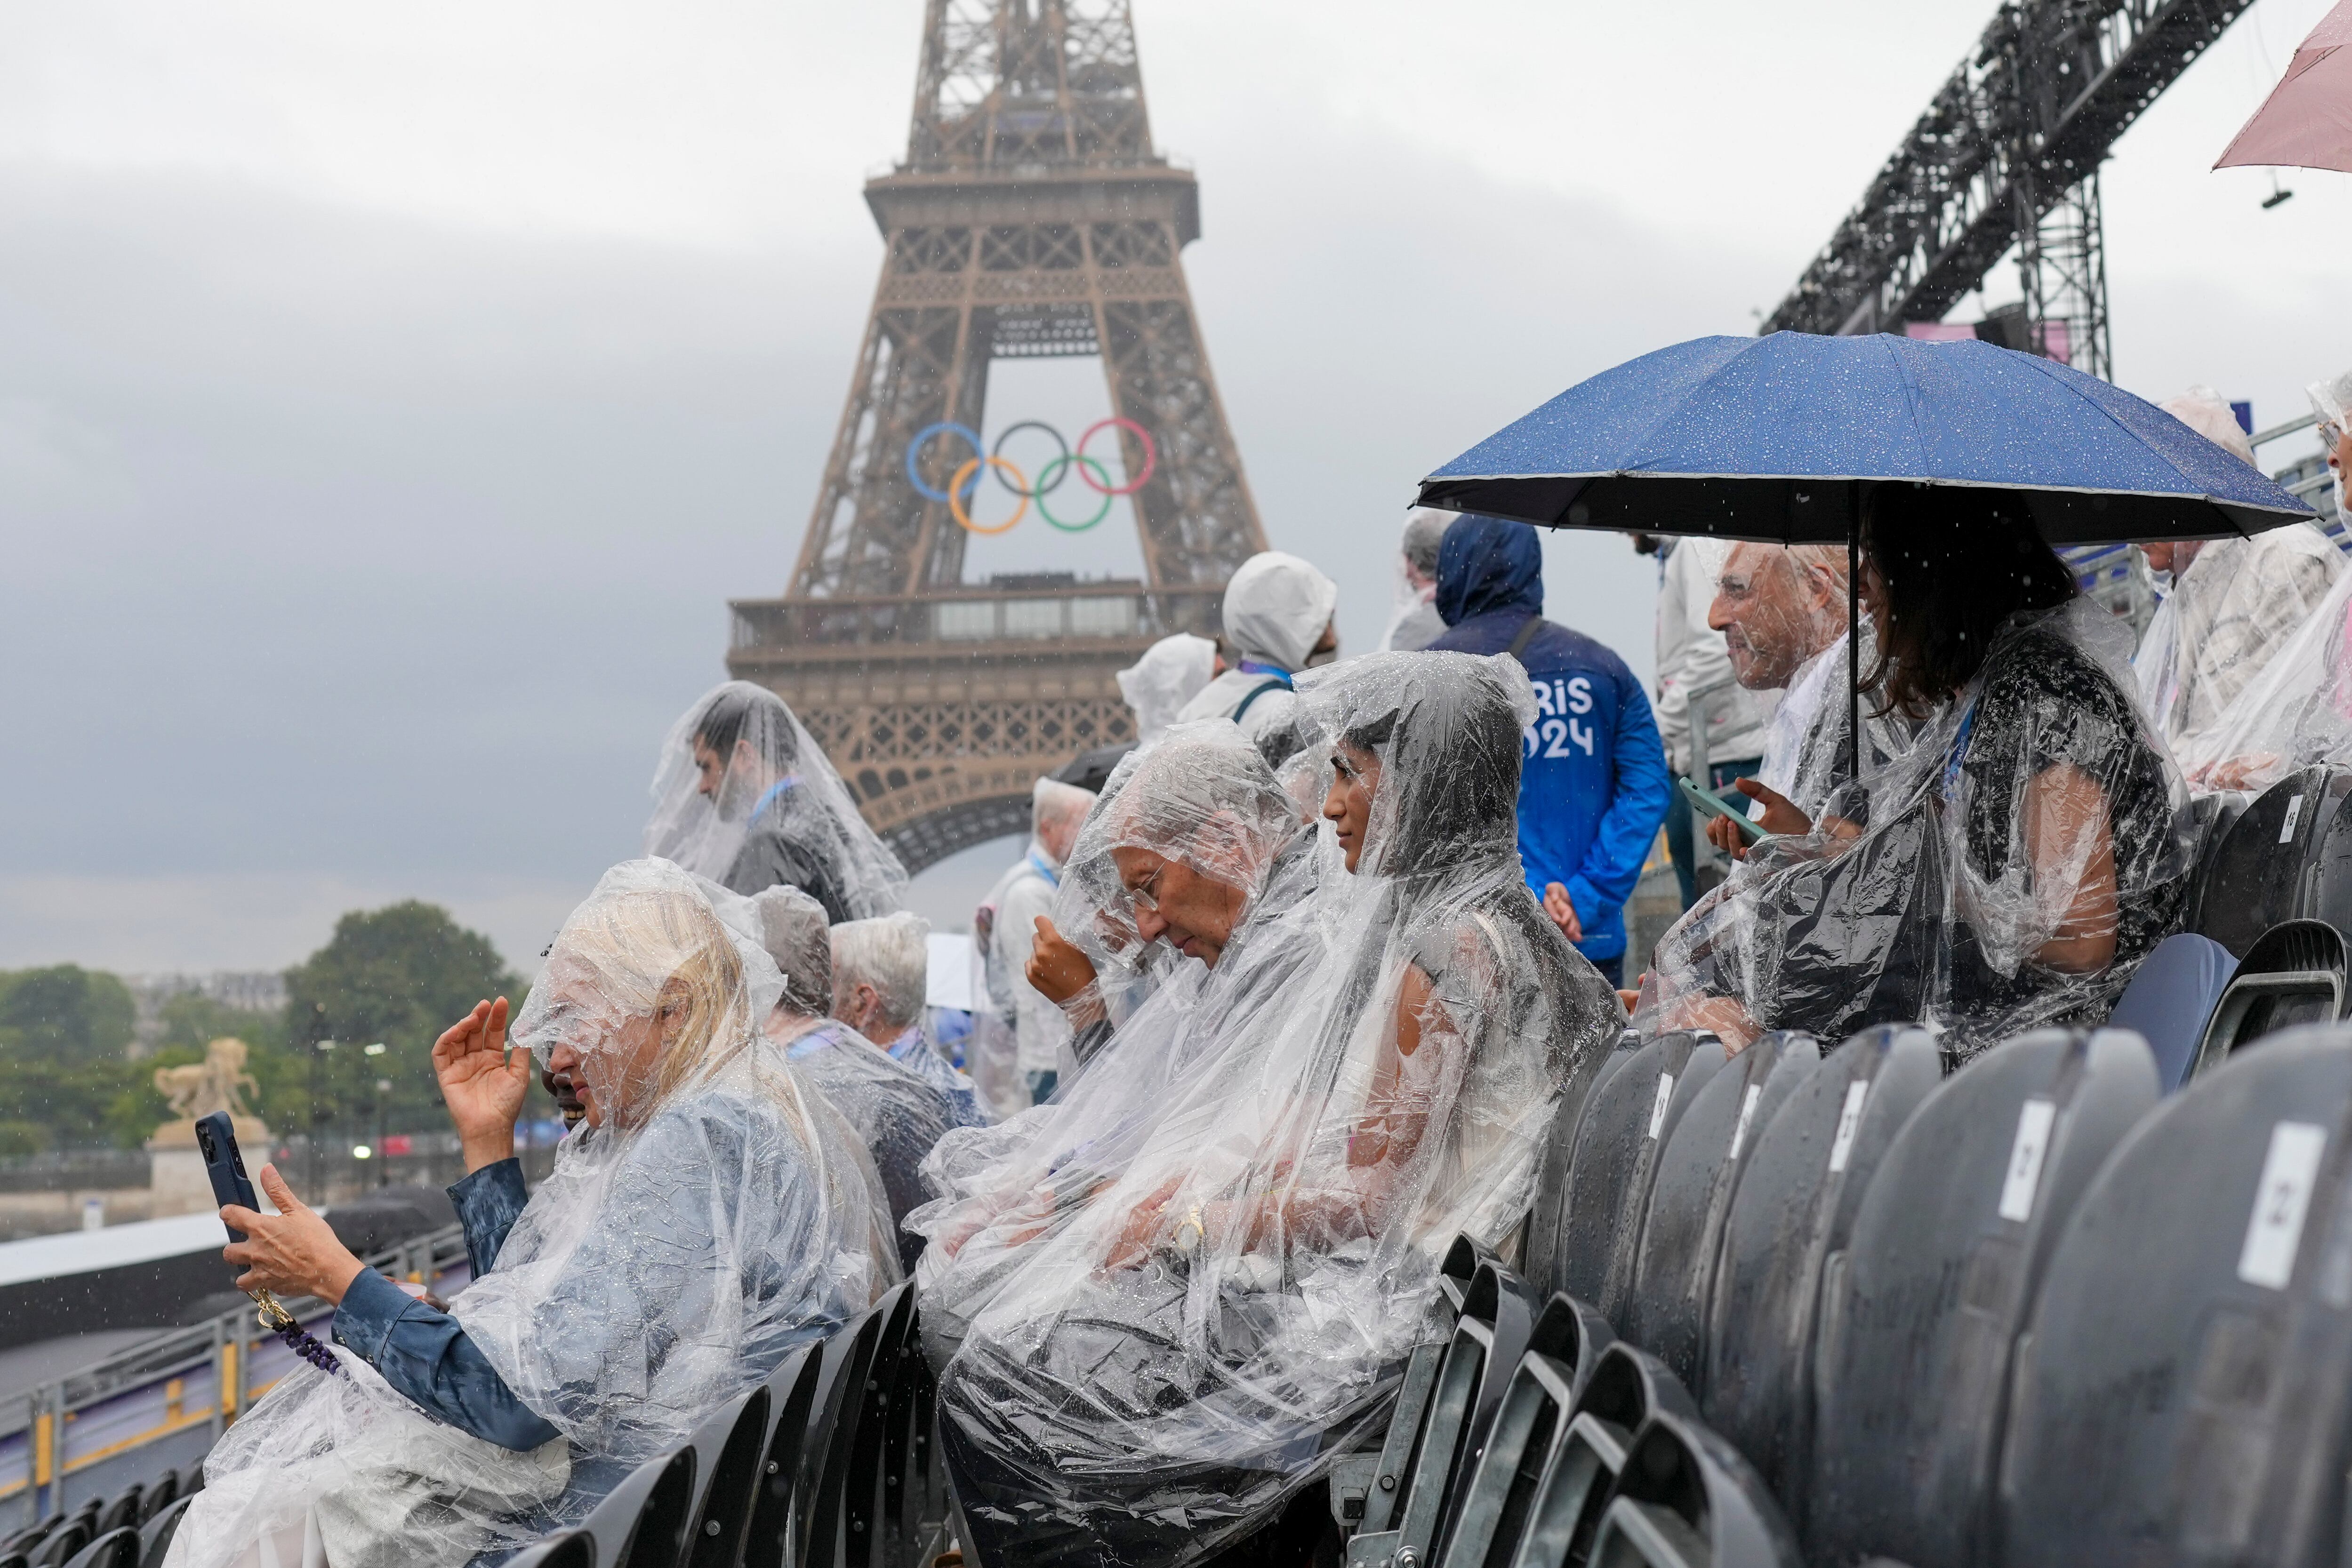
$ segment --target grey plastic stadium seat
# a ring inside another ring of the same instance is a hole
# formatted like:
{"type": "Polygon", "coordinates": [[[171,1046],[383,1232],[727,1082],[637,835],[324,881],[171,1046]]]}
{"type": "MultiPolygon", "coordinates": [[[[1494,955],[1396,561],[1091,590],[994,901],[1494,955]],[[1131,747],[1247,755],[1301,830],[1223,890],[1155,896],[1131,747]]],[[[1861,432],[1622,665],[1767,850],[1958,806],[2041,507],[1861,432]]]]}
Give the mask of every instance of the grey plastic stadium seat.
{"type": "Polygon", "coordinates": [[[695,1485],[696,1450],[689,1442],[649,1459],[626,1475],[590,1512],[581,1528],[594,1539],[596,1561],[606,1568],[676,1568],[681,1560],[695,1485]]]}
{"type": "Polygon", "coordinates": [[[1441,1537],[1439,1563],[1479,1568],[1519,1538],[1539,1483],[1567,1437],[1574,1406],[1613,1334],[1596,1309],[1560,1293],[1545,1304],[1505,1394],[1456,1511],[1441,1537]]]}
{"type": "Polygon", "coordinates": [[[1547,1294],[1563,1288],[1559,1270],[1570,1172],[1583,1123],[1601,1087],[1647,1043],[1633,1030],[1622,1031],[1617,1046],[1597,1071],[1582,1101],[1572,1108],[1564,1105],[1555,1119],[1540,1159],[1523,1257],[1523,1275],[1536,1290],[1547,1294]]]}
{"type": "Polygon", "coordinates": [[[1788,1525],[1755,1471],[1730,1443],[1696,1421],[1663,1412],[1649,1422],[1629,1456],[1587,1560],[1593,1568],[1800,1568],[1802,1562],[1788,1525]]]}
{"type": "Polygon", "coordinates": [[[849,1531],[848,1500],[859,1427],[865,1410],[874,1363],[885,1331],[911,1285],[902,1284],[888,1294],[851,1330],[845,1329],[825,1346],[828,1378],[820,1406],[813,1414],[803,1473],[814,1476],[813,1489],[803,1494],[796,1568],[838,1568],[845,1559],[849,1531]],[[835,1346],[843,1346],[840,1360],[835,1359],[835,1346]]]}
{"type": "Polygon", "coordinates": [[[2219,943],[2193,932],[2181,932],[2163,939],[2142,961],[2108,1019],[2110,1027],[2133,1030],[2149,1044],[2164,1092],[2171,1092],[2187,1082],[2202,1046],[2207,1024],[2238,966],[2236,958],[2219,943]]]}
{"type": "Polygon", "coordinates": [[[756,1480],[755,1501],[748,1526],[742,1562],[746,1568],[781,1568],[797,1549],[791,1538],[796,1518],[794,1502],[802,1489],[812,1411],[816,1408],[824,1372],[824,1346],[812,1344],[794,1352],[768,1381],[770,1423],[765,1451],[756,1480]]]}
{"type": "Polygon", "coordinates": [[[1696,1395],[1701,1387],[1704,1336],[1722,1235],[1739,1179],[1765,1126],[1791,1092],[1820,1063],[1820,1047],[1810,1035],[1775,1030],[1761,1037],[1706,1082],[1660,1155],[1639,1245],[1632,1289],[1618,1320],[1627,1339],[1658,1355],[1696,1395]]]}
{"type": "Polygon", "coordinates": [[[2206,863],[2199,929],[2242,958],[2263,933],[2285,921],[2313,916],[2305,869],[2329,842],[2341,837],[2336,821],[2352,802],[2352,770],[2316,764],[2280,780],[2248,804],[2220,839],[2206,863]]]}
{"type": "Polygon", "coordinates": [[[2120,1543],[2147,1543],[2143,1560],[2315,1568],[2341,1562],[2346,1469],[2345,1437],[2352,1384],[2352,1212],[2346,1187],[2352,1148],[2352,1028],[2297,1028],[2231,1058],[2164,1103],[2108,1160],[2061,1233],[2017,1357],[2000,1482],[1998,1552],[2004,1568],[2057,1568],[2118,1560],[2120,1543]]]}
{"type": "Polygon", "coordinates": [[[729,1402],[703,1424],[691,1438],[697,1452],[697,1497],[691,1515],[687,1561],[696,1568],[732,1568],[740,1560],[755,1502],[757,1483],[772,1423],[769,1390],[761,1385],[729,1402]]]}
{"type": "Polygon", "coordinates": [[[2352,979],[2345,938],[2335,927],[2312,920],[2287,921],[2265,933],[2250,946],[2212,1009],[2189,1071],[2190,1078],[2212,1069],[2235,1051],[2281,1030],[2296,1025],[2337,1021],[2352,1009],[2352,979]]]}
{"type": "Polygon", "coordinates": [[[1964,1568],[1990,1561],[1991,1509],[2013,1348],[2059,1236],[2099,1168],[2161,1098],[2157,1069],[2145,1041],[2128,1030],[2042,1030],[1995,1047],[1934,1090],[1903,1126],[1870,1181],[1847,1248],[1829,1260],[1817,1355],[1814,1463],[1805,1491],[1805,1549],[1816,1561],[1843,1563],[1877,1552],[1925,1568],[1964,1568]]]}
{"type": "Polygon", "coordinates": [[[141,1568],[161,1568],[172,1539],[193,1500],[181,1497],[171,1502],[141,1527],[141,1568]]]}
{"type": "Polygon", "coordinates": [[[889,1427],[893,1396],[915,1327],[915,1293],[910,1284],[898,1291],[884,1318],[864,1385],[844,1493],[843,1563],[845,1568],[883,1568],[885,1520],[889,1513],[893,1479],[888,1472],[889,1427]]]}
{"type": "Polygon", "coordinates": [[[1567,1427],[1536,1481],[1517,1541],[1496,1538],[1483,1561],[1492,1568],[1550,1568],[1587,1561],[1610,1498],[1630,1454],[1653,1420],[1664,1415],[1696,1419],[1689,1396],[1661,1361],[1620,1341],[1603,1348],[1572,1408],[1567,1427]]]}
{"type": "Polygon", "coordinates": [[[1554,1288],[1595,1305],[1615,1323],[1631,1288],[1635,1249],[1658,1153],[1710,1076],[1727,1061],[1722,1046],[1713,1036],[1675,1030],[1649,1042],[1601,1080],[1588,1098],[1568,1175],[1554,1288]]]}
{"type": "Polygon", "coordinates": [[[2252,791],[2216,791],[2193,795],[2189,804],[2196,858],[2183,918],[2184,929],[2201,932],[2206,894],[2222,844],[2231,828],[2255,797],[2252,791]]]}
{"type": "Polygon", "coordinates": [[[1519,1281],[1486,1263],[1476,1274],[1444,1352],[1420,1418],[1409,1427],[1400,1417],[1391,1420],[1361,1528],[1347,1543],[1349,1564],[1390,1563],[1405,1552],[1416,1563],[1426,1563],[1454,1497],[1467,1483],[1474,1458],[1527,1344],[1534,1322],[1519,1281]]]}
{"type": "Polygon", "coordinates": [[[596,1568],[597,1559],[593,1537],[583,1529],[562,1532],[537,1542],[507,1560],[502,1568],[596,1568]]]}
{"type": "Polygon", "coordinates": [[[1927,1031],[1912,1026],[1874,1026],[1828,1053],[1767,1125],[1734,1197],[1711,1307],[1703,1408],[1707,1421],[1751,1460],[1802,1529],[1794,1487],[1811,1453],[1813,1353],[1821,1284],[1829,1258],[1844,1248],[1870,1176],[1897,1130],[1941,1078],[1941,1055],[1927,1031]]]}
{"type": "Polygon", "coordinates": [[[140,1538],[137,1529],[127,1526],[118,1526],[97,1536],[65,1562],[64,1568],[140,1568],[140,1538]]]}

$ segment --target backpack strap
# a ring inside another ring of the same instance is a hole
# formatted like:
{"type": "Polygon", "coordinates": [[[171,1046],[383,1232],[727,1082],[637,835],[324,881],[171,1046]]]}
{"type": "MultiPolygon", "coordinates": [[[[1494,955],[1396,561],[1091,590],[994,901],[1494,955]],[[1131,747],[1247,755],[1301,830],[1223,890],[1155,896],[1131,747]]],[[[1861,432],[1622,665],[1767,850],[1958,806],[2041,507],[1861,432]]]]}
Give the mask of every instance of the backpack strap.
{"type": "Polygon", "coordinates": [[[1269,679],[1248,693],[1231,716],[1234,723],[1238,724],[1250,706],[1261,696],[1271,691],[1294,689],[1291,683],[1286,679],[1277,677],[1269,679]]]}
{"type": "Polygon", "coordinates": [[[1506,651],[1508,655],[1525,664],[1523,655],[1526,649],[1545,624],[1542,616],[1538,613],[1530,616],[1519,630],[1506,651]]]}

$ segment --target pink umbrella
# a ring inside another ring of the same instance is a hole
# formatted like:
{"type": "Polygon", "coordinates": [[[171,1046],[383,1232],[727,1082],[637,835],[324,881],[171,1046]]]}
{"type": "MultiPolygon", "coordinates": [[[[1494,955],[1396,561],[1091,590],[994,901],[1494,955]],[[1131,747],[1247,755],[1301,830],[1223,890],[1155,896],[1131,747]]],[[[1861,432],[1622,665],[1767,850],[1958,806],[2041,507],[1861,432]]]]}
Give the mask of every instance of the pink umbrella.
{"type": "Polygon", "coordinates": [[[2352,0],[2340,0],[2299,47],[2283,80],[2228,147],[2214,166],[2286,165],[2352,172],[2352,0]]]}

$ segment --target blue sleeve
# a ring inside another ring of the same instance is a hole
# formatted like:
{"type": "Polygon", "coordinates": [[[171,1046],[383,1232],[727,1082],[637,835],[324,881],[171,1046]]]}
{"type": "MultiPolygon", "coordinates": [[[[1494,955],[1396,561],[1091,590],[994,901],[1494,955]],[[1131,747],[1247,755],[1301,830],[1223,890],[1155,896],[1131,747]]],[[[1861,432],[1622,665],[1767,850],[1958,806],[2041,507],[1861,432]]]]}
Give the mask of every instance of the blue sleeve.
{"type": "Polygon", "coordinates": [[[446,1189],[466,1236],[473,1276],[478,1278],[494,1269],[503,1243],[528,1202],[528,1192],[519,1160],[511,1157],[475,1171],[446,1189]]]}
{"type": "Polygon", "coordinates": [[[397,1391],[436,1417],[476,1437],[513,1451],[527,1451],[560,1436],[556,1428],[517,1399],[454,1318],[415,1299],[373,1270],[362,1270],[347,1291],[337,1313],[332,1337],[362,1356],[397,1391]]]}
{"type": "Polygon", "coordinates": [[[1672,787],[1662,742],[1647,696],[1627,673],[1617,678],[1617,723],[1612,743],[1613,795],[1580,867],[1565,886],[1587,929],[1600,923],[1598,912],[1617,910],[1630,898],[1672,799],[1672,787]]]}

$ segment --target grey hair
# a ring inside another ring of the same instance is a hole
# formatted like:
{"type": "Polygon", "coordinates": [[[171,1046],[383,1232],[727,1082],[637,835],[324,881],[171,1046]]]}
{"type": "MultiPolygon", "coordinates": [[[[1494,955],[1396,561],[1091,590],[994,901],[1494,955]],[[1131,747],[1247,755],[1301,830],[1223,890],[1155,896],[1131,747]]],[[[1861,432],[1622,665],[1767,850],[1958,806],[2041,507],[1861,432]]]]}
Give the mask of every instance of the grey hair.
{"type": "Polygon", "coordinates": [[[777,965],[785,983],[781,1003],[792,1012],[809,1017],[824,1016],[829,1006],[833,988],[833,957],[830,934],[824,906],[802,890],[780,884],[765,890],[751,900],[759,916],[761,946],[777,965]]]}
{"type": "Polygon", "coordinates": [[[873,987],[883,1007],[883,1023],[898,1031],[919,1020],[927,999],[929,923],[918,915],[902,912],[885,916],[847,922],[834,925],[830,930],[835,1010],[837,1016],[860,983],[873,987]]]}
{"type": "Polygon", "coordinates": [[[1444,533],[1458,514],[1430,507],[1416,507],[1404,528],[1401,549],[1406,562],[1423,577],[1433,579],[1436,576],[1440,549],[1444,533]]]}

